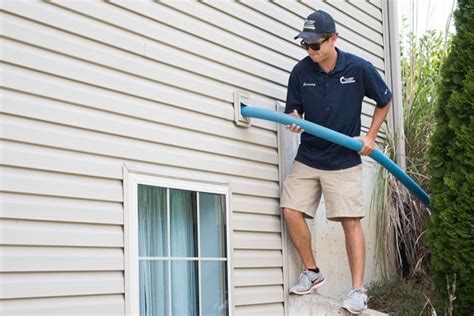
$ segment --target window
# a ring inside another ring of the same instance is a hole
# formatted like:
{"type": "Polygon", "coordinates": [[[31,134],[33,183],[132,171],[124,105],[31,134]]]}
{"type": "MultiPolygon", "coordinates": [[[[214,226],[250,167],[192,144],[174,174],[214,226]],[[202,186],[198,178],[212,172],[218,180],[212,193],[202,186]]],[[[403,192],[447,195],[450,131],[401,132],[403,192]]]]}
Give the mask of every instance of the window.
{"type": "Polygon", "coordinates": [[[229,296],[228,224],[228,187],[137,175],[130,177],[130,205],[129,216],[130,254],[129,258],[130,268],[130,313],[142,315],[229,315],[229,296]]]}

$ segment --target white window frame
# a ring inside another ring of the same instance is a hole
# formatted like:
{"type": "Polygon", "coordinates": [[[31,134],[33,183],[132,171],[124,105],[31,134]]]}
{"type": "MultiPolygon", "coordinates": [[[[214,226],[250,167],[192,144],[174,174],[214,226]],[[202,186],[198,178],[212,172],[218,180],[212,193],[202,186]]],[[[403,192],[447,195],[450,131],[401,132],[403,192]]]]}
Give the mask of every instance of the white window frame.
{"type": "Polygon", "coordinates": [[[139,184],[160,187],[170,189],[178,189],[206,193],[221,194],[225,196],[226,236],[226,259],[227,263],[226,268],[228,314],[232,315],[233,308],[232,301],[232,271],[230,234],[231,230],[231,223],[230,219],[231,211],[230,197],[231,195],[230,184],[215,183],[203,181],[173,178],[164,176],[136,173],[131,172],[124,165],[124,234],[125,276],[125,315],[139,315],[139,267],[138,244],[138,203],[137,196],[139,184]]]}

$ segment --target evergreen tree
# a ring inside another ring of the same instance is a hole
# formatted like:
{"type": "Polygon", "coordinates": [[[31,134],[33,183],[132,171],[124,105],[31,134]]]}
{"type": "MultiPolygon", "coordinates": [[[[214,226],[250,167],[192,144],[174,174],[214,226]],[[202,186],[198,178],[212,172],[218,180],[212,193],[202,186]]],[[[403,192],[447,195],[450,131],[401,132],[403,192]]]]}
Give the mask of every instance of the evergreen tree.
{"type": "Polygon", "coordinates": [[[431,139],[432,144],[429,155],[429,170],[432,177],[430,183],[432,216],[428,231],[428,240],[431,251],[431,271],[436,284],[446,297],[454,291],[451,285],[455,284],[454,315],[472,315],[474,308],[474,0],[458,0],[458,8],[454,14],[456,30],[449,55],[442,66],[438,98],[435,112],[436,128],[431,139]]]}

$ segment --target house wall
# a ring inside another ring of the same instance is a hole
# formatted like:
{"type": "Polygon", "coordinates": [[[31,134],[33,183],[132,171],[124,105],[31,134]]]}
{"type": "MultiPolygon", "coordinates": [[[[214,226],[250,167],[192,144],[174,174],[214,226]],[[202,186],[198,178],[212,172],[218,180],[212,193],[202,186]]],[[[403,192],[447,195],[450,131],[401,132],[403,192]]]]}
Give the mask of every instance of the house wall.
{"type": "MultiPolygon", "coordinates": [[[[279,208],[279,161],[277,129],[274,123],[254,120],[250,129],[234,125],[233,94],[236,89],[249,92],[251,104],[275,110],[275,100],[284,101],[289,73],[296,62],[306,54],[293,39],[306,16],[315,9],[325,9],[334,15],[340,35],[339,47],[369,59],[382,74],[385,70],[381,1],[359,2],[272,2],[256,1],[226,2],[70,1],[28,1],[2,0],[1,5],[1,121],[0,246],[0,313],[70,314],[74,313],[119,314],[124,313],[124,223],[123,164],[163,176],[231,183],[232,199],[232,270],[234,314],[254,313],[284,314],[287,301],[284,265],[286,253],[279,208]]],[[[363,105],[363,129],[367,130],[374,103],[368,100],[363,105]]]]}

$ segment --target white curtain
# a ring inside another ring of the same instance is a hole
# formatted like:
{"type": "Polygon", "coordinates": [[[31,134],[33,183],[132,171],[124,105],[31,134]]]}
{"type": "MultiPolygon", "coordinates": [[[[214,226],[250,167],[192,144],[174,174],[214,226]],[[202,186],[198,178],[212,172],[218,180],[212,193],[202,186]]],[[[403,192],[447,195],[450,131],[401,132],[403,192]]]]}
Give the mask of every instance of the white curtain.
{"type": "MultiPolygon", "coordinates": [[[[226,235],[225,200],[225,196],[221,195],[206,193],[200,193],[199,203],[200,217],[201,257],[206,258],[226,258],[226,235]]],[[[226,261],[207,261],[201,261],[201,283],[204,285],[201,290],[202,316],[227,315],[226,261]]]]}
{"type": "Polygon", "coordinates": [[[199,293],[198,269],[200,263],[202,290],[201,288],[202,315],[228,315],[227,299],[226,261],[200,261],[190,258],[226,258],[225,200],[223,195],[200,193],[200,215],[201,254],[198,254],[197,213],[197,192],[169,189],[169,217],[170,227],[168,228],[166,188],[139,185],[138,190],[139,246],[139,257],[152,257],[148,259],[140,259],[139,269],[140,285],[140,315],[173,315],[177,316],[198,315],[199,311],[199,293]],[[175,257],[175,260],[152,260],[153,257],[175,257]],[[177,260],[177,258],[187,258],[187,260],[177,260]],[[168,247],[168,238],[170,245],[170,251],[168,247]]]}
{"type": "MultiPolygon", "coordinates": [[[[197,215],[196,192],[193,192],[174,189],[170,191],[170,214],[171,222],[170,226],[171,240],[171,257],[197,257],[197,215]]],[[[196,263],[198,261],[187,261],[175,260],[171,262],[171,286],[172,308],[172,315],[180,316],[183,315],[198,315],[198,273],[196,263]]]]}
{"type": "MultiPolygon", "coordinates": [[[[139,240],[139,257],[161,257],[168,256],[167,243],[168,245],[166,211],[166,189],[142,185],[138,185],[138,210],[139,240]]],[[[167,261],[150,260],[140,260],[139,268],[140,286],[140,315],[169,315],[168,266],[167,261]]]]}

